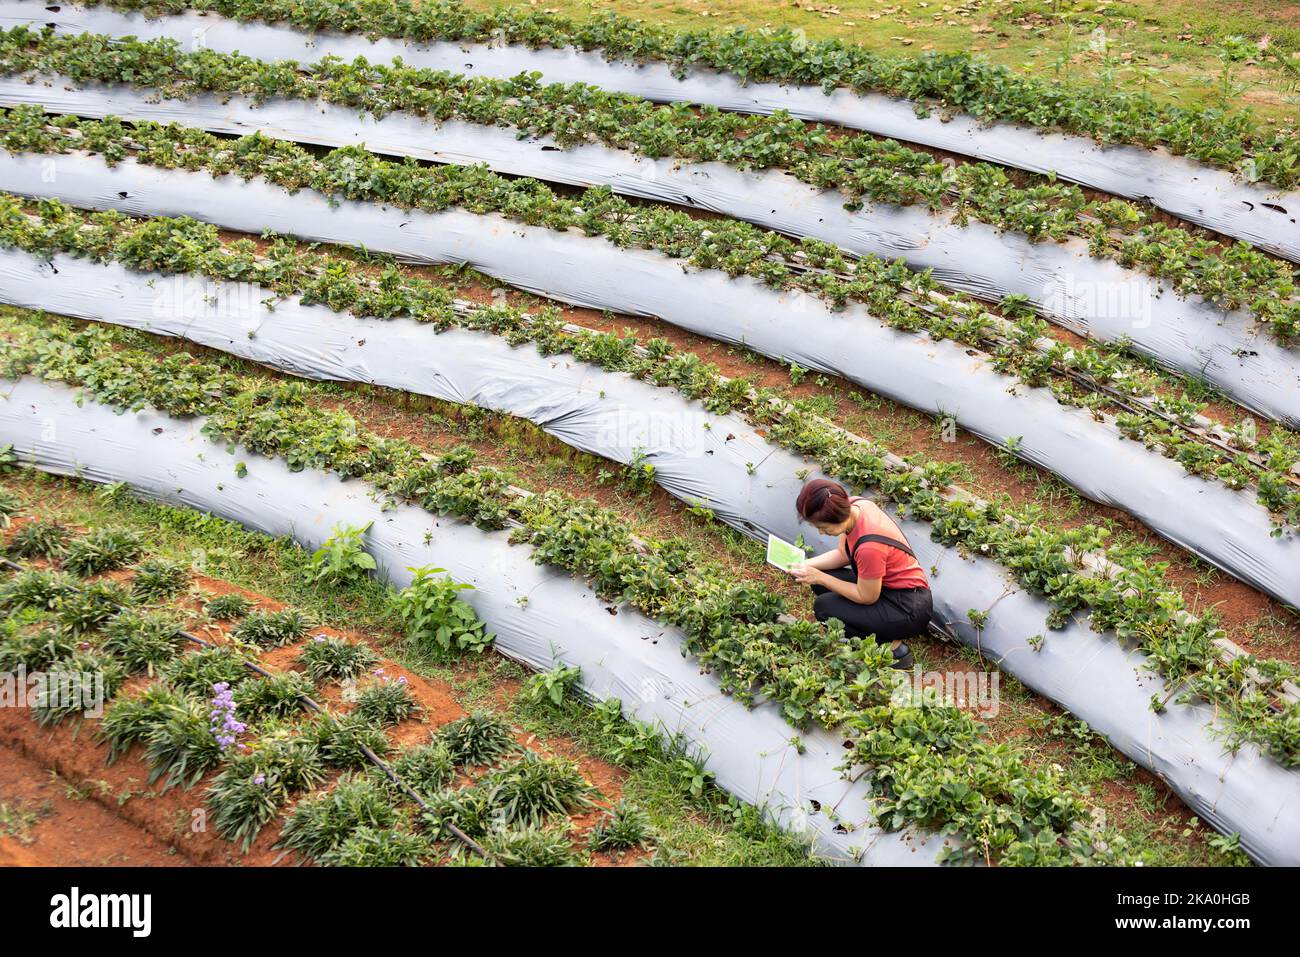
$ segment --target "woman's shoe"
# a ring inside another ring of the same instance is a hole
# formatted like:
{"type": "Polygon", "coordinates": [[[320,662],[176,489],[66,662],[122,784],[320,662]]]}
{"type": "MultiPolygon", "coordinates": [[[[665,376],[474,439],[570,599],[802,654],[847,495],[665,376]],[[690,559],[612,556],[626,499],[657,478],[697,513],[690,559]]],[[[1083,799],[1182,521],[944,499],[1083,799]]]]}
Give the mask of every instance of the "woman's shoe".
{"type": "Polygon", "coordinates": [[[899,643],[893,650],[894,661],[892,666],[894,669],[909,670],[914,666],[914,657],[909,646],[905,643],[899,643]]]}

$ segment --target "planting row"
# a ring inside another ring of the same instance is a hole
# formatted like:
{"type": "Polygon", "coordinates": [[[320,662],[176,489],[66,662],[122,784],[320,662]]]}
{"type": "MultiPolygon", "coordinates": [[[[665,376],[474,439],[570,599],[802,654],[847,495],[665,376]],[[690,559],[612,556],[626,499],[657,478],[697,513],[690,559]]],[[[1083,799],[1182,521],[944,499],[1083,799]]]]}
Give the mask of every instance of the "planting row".
{"type": "Polygon", "coordinates": [[[770,390],[758,392],[660,341],[641,349],[634,339],[595,334],[501,307],[482,309],[451,301],[446,291],[389,271],[369,283],[343,262],[318,261],[282,241],[262,260],[247,246],[223,248],[210,226],[154,222],[136,231],[119,217],[100,216],[101,231],[75,228],[84,248],[101,256],[120,237],[137,267],[165,262],[164,271],[202,262],[208,275],[126,271],[62,257],[15,272],[0,268],[1,281],[52,309],[185,338],[302,375],[366,382],[484,406],[531,419],[572,445],[634,466],[641,475],[746,531],[797,539],[802,530],[790,506],[809,474],[808,454],[828,473],[858,488],[868,486],[905,510],[909,538],[942,586],[936,600],[936,618],[1030,686],[1088,720],[1135,761],[1155,768],[1193,804],[1218,790],[1216,771],[1224,748],[1252,740],[1290,765],[1290,702],[1269,698],[1294,673],[1280,662],[1220,661],[1223,639],[1212,619],[1192,619],[1141,554],[1096,551],[1106,534],[1097,528],[1058,531],[1033,512],[1008,513],[947,488],[943,466],[912,467],[839,431],[770,390]],[[1147,667],[1175,682],[1159,700],[1197,701],[1207,688],[1219,721],[1197,707],[1183,715],[1178,734],[1151,734],[1147,667]],[[1091,626],[1138,638],[1145,660],[1072,618],[1075,611],[1091,611],[1091,626]],[[266,278],[272,287],[204,281],[223,275],[266,278]],[[704,401],[701,408],[667,391],[673,387],[704,401]],[[290,290],[333,306],[307,305],[290,290]],[[966,551],[1003,563],[962,559],[966,551]],[[574,357],[562,364],[549,357],[562,351],[574,357]],[[1011,570],[1019,586],[1003,580],[1011,570]]]}
{"type": "MultiPolygon", "coordinates": [[[[552,522],[565,506],[563,498],[552,495],[501,503],[509,479],[483,470],[437,483],[421,478],[427,508],[452,508],[485,524],[497,524],[514,514],[526,526],[523,534],[533,545],[538,557],[596,577],[603,593],[619,595],[642,608],[655,608],[657,617],[666,618],[684,630],[681,640],[721,675],[733,693],[746,697],[759,688],[764,697],[780,702],[794,720],[813,718],[830,725],[849,716],[849,726],[863,728],[864,713],[880,718],[869,689],[882,687],[869,677],[872,668],[887,669],[887,663],[875,661],[869,649],[856,650],[826,638],[820,626],[774,619],[782,611],[765,592],[762,600],[748,587],[709,586],[696,560],[677,551],[675,565],[663,566],[664,556],[656,556],[651,570],[635,567],[646,559],[630,557],[611,566],[609,555],[636,553],[625,529],[585,509],[567,517],[559,541],[530,531],[538,526],[536,507],[552,522]],[[598,547],[584,540],[594,534],[605,541],[598,547]],[[706,601],[707,612],[699,605],[701,595],[715,596],[706,601]],[[720,627],[727,633],[719,640],[720,627]]],[[[1270,802],[1293,786],[1295,774],[1258,761],[1242,763],[1239,756],[1219,770],[1203,769],[1213,802],[1205,802],[1208,819],[1242,833],[1244,845],[1268,860],[1286,852],[1275,846],[1276,815],[1266,810],[1257,818],[1259,800],[1270,802]]],[[[94,382],[114,381],[108,392],[125,402],[138,390],[155,393],[156,357],[141,358],[134,374],[126,375],[121,352],[95,363],[94,382]],[[110,375],[103,366],[105,362],[115,370],[110,375]]],[[[1209,710],[1175,708],[1161,719],[1172,741],[1202,736],[1209,710]]],[[[222,390],[204,379],[156,401],[175,401],[181,409],[190,408],[190,396],[219,394],[222,390]]],[[[292,414],[294,423],[307,422],[305,411],[271,413],[265,402],[256,412],[259,433],[269,433],[281,414],[292,414]]],[[[241,484],[227,488],[223,481],[231,466],[212,463],[219,471],[212,479],[224,500],[226,491],[242,494],[253,491],[241,484]]],[[[1114,702],[1115,710],[1128,710],[1136,700],[1138,713],[1144,712],[1148,695],[1136,689],[1114,702]]],[[[298,450],[278,439],[281,450],[290,461],[328,462],[317,439],[310,460],[298,459],[298,450]]],[[[392,442],[381,448],[379,439],[363,439],[366,463],[392,452],[392,442]]],[[[180,363],[166,371],[171,381],[182,381],[188,364],[180,363]]],[[[541,637],[533,636],[534,655],[547,656],[549,647],[541,637]]],[[[44,352],[63,355],[77,351],[64,344],[44,352]]],[[[369,465],[334,463],[353,474],[369,465]]],[[[260,434],[256,441],[240,434],[241,439],[255,448],[267,441],[260,434]]],[[[419,529],[405,528],[400,530],[408,543],[419,529]]],[[[246,477],[252,470],[250,462],[238,463],[246,477]]],[[[261,487],[259,502],[274,502],[261,487]]],[[[78,380],[66,367],[58,375],[78,380]]],[[[394,480],[384,477],[378,480],[392,489],[394,480]]],[[[79,456],[67,469],[87,463],[79,456]]],[[[771,714],[764,706],[753,715],[771,714]]],[[[212,507],[207,495],[196,498],[212,507]]],[[[342,427],[335,422],[329,427],[338,432],[342,427]]],[[[1193,763],[1186,758],[1170,765],[1193,763]]],[[[752,770],[740,780],[751,781],[752,770]]],[[[187,496],[196,487],[186,484],[187,496]]],[[[1049,640],[1047,653],[1056,651],[1049,640]]],[[[172,486],[165,482],[159,488],[166,490],[172,486]]],[[[491,615],[483,615],[496,628],[491,615]]],[[[310,422],[299,431],[311,430],[310,422]]]]}
{"type": "MultiPolygon", "coordinates": [[[[1038,335],[1040,324],[1024,315],[1014,323],[934,293],[932,300],[893,284],[897,276],[883,266],[873,277],[862,279],[862,297],[878,303],[889,293],[903,293],[903,307],[894,313],[896,329],[915,330],[918,322],[929,321],[924,330],[937,339],[949,338],[984,350],[1001,372],[1018,377],[1025,385],[1049,387],[1061,403],[1116,416],[1115,421],[1123,435],[1178,461],[1190,473],[1214,477],[1234,488],[1259,485],[1261,500],[1285,525],[1300,519],[1300,479],[1296,473],[1297,448],[1281,431],[1261,441],[1248,420],[1231,430],[1199,414],[1200,405],[1171,390],[1168,384],[1121,358],[1086,347],[1071,347],[1038,335]]],[[[99,232],[81,238],[75,232],[84,222],[77,212],[57,202],[45,204],[39,216],[25,217],[12,198],[0,196],[0,242],[41,254],[63,251],[115,259],[123,250],[118,237],[112,250],[99,232]]],[[[188,268],[203,267],[197,258],[191,256],[188,268]]]]}
{"type": "MultiPolygon", "coordinates": [[[[764,247],[718,249],[711,229],[677,213],[646,216],[659,231],[655,246],[740,273],[745,262],[718,256],[734,250],[765,283],[710,268],[689,271],[657,249],[621,248],[605,239],[557,229],[571,223],[628,242],[630,207],[609,195],[594,214],[529,182],[509,184],[481,171],[388,164],[356,150],[336,151],[321,161],[293,145],[251,138],[230,144],[199,132],[62,119],[52,128],[27,111],[12,111],[7,146],[12,150],[94,146],[110,161],[138,149],[115,167],[83,152],[48,157],[17,155],[0,170],[0,185],[30,196],[56,194],[80,206],[117,207],[148,214],[191,214],[227,227],[252,232],[275,229],[315,239],[357,244],[417,261],[466,262],[528,290],[549,292],[564,300],[642,315],[659,315],[679,325],[821,371],[835,372],[916,408],[946,414],[974,433],[1058,474],[1092,498],[1121,506],[1165,536],[1272,595],[1295,602],[1300,592],[1293,534],[1273,535],[1271,509],[1286,503],[1294,487],[1283,466],[1295,457],[1284,442],[1278,458],[1235,456],[1221,476],[1223,445],[1197,439],[1186,448],[1218,451],[1167,458],[1122,439],[1121,424],[1132,434],[1159,436],[1158,449],[1173,453],[1174,439],[1195,432],[1168,428],[1149,416],[1106,422],[1103,398],[1063,404],[1055,391],[1011,388],[1003,371],[1024,360],[973,356],[968,348],[891,328],[854,303],[837,315],[834,301],[801,294],[792,300],[779,291],[783,283],[827,284],[847,297],[854,285],[823,272],[815,278],[762,256],[764,247]],[[481,213],[446,208],[459,200],[472,210],[488,204],[557,228],[525,226],[481,213]],[[180,165],[240,171],[247,181],[172,168],[180,165]],[[702,245],[681,249],[687,233],[668,234],[673,225],[693,225],[702,245]],[[405,211],[372,202],[392,199],[441,212],[405,211]],[[1236,490],[1238,466],[1256,478],[1253,490],[1236,490]],[[290,194],[283,190],[309,184],[317,189],[290,194]],[[858,347],[846,352],[843,341],[851,334],[858,347]],[[1198,459],[1214,466],[1195,476],[1198,459]]],[[[885,285],[872,285],[860,295],[889,315],[898,307],[885,285]]],[[[987,328],[991,320],[968,316],[969,328],[987,328]]],[[[835,253],[803,244],[804,253],[835,253]]],[[[1029,357],[1051,367],[1037,348],[1029,357]]],[[[1059,345],[1053,356],[1064,358],[1072,353],[1059,345]]],[[[1129,417],[1142,410],[1127,403],[1129,417]]]]}
{"type": "MultiPolygon", "coordinates": [[[[538,670],[563,669],[586,692],[703,754],[720,787],[764,809],[773,819],[835,860],[903,864],[934,863],[945,842],[912,833],[885,834],[872,822],[869,786],[836,770],[846,756],[842,737],[813,729],[796,736],[772,704],[749,710],[721,693],[718,682],[680,654],[679,633],[624,607],[615,616],[588,588],[557,569],[538,566],[524,549],[507,549],[507,535],[434,518],[417,508],[385,508],[374,501],[374,487],[339,482],[337,474],[291,470],[284,460],[269,461],[251,453],[234,480],[223,446],[201,435],[202,421],[185,422],[156,415],[122,416],[119,409],[80,403],[69,390],[20,383],[12,396],[60,422],[61,433],[77,446],[108,455],[94,464],[76,452],[62,463],[20,433],[25,422],[6,422],[5,432],[44,469],[63,474],[80,473],[101,481],[124,479],[150,496],[215,512],[277,537],[290,535],[314,549],[332,537],[321,523],[325,515],[362,528],[373,521],[365,543],[379,563],[379,574],[396,586],[410,583],[410,563],[439,558],[455,578],[491,584],[473,593],[474,606],[496,633],[496,648],[538,670]],[[138,444],[147,434],[162,441],[152,448],[138,444]]],[[[933,801],[944,800],[940,781],[926,785],[933,801]]],[[[306,456],[306,449],[289,449],[289,455],[306,456]]]]}
{"type": "MultiPolygon", "coordinates": [[[[207,779],[204,803],[215,831],[247,852],[261,831],[284,813],[279,845],[326,865],[377,866],[446,861],[450,844],[494,863],[535,865],[577,863],[565,816],[592,809],[595,792],[572,762],[519,749],[509,725],[489,714],[473,714],[437,729],[425,744],[395,749],[387,730],[423,717],[424,709],[403,675],[393,675],[369,646],[321,633],[309,638],[309,620],[293,609],[258,611],[238,592],[209,598],[202,611],[220,643],[181,630],[187,611],[174,605],[190,586],[188,568],[170,560],[142,557],[145,545],[130,529],[100,528],[80,536],[54,520],[29,520],[10,536],[7,553],[43,566],[18,571],[0,589],[0,605],[8,615],[0,641],[0,670],[30,674],[37,681],[33,718],[44,727],[74,721],[82,712],[112,702],[95,729],[112,762],[139,746],[152,784],[190,789],[207,779]],[[296,669],[271,672],[258,662],[269,650],[296,645],[296,669]],[[313,700],[322,693],[341,698],[347,711],[341,718],[313,700]],[[345,774],[327,793],[320,789],[339,770],[345,774]],[[98,683],[74,687],[86,675],[97,675],[98,683]]],[[[455,633],[464,648],[491,640],[450,581],[425,572],[393,600],[404,610],[415,610],[408,642],[434,645],[441,627],[455,633]]],[[[646,847],[651,839],[643,812],[624,804],[606,812],[587,836],[592,852],[646,847]]],[[[337,549],[328,544],[314,559],[322,574],[338,574],[337,549]]]]}
{"type": "MultiPolygon", "coordinates": [[[[442,3],[435,10],[402,3],[377,3],[360,10],[331,3],[253,6],[228,2],[144,6],[149,13],[168,12],[157,21],[105,7],[48,9],[27,0],[6,0],[0,14],[8,23],[47,24],[62,30],[170,38],[192,46],[271,59],[320,55],[388,61],[396,57],[421,67],[502,79],[536,71],[548,82],[581,83],[658,100],[702,104],[750,113],[786,112],[1055,175],[1124,196],[1147,199],[1179,215],[1292,258],[1300,254],[1300,229],[1294,224],[1295,197],[1258,183],[1262,179],[1289,189],[1296,184],[1296,149],[1290,136],[1260,130],[1244,112],[1159,106],[1145,96],[1108,89],[1081,91],[1035,81],[958,56],[886,61],[861,49],[831,42],[810,47],[796,34],[674,34],[633,21],[610,18],[579,25],[532,15],[476,15],[442,3]],[[1193,159],[1126,146],[1099,147],[1098,142],[1166,146],[1193,159]],[[1033,127],[1065,130],[1067,134],[1043,133],[1033,127]],[[294,26],[325,32],[302,34],[294,26]],[[349,27],[369,36],[347,36],[349,27]],[[934,106],[949,115],[928,115],[934,106]]],[[[110,6],[138,10],[136,3],[122,2],[110,6]]]]}
{"type": "MultiPolygon", "coordinates": [[[[107,477],[107,469],[139,461],[150,476],[130,467],[130,482],[156,496],[183,484],[182,496],[272,533],[294,528],[299,536],[317,537],[321,516],[359,527],[373,519],[366,543],[382,574],[397,583],[410,555],[435,553],[455,578],[478,585],[471,599],[508,654],[581,668],[597,697],[607,698],[610,685],[642,691],[622,698],[636,712],[653,715],[705,746],[719,783],[748,800],[758,796],[786,824],[819,806],[809,825],[826,849],[865,850],[869,861],[912,858],[903,835],[887,836],[867,825],[867,786],[874,788],[874,815],[894,827],[913,822],[961,835],[966,854],[1033,860],[1092,858],[1092,833],[1072,825],[1087,821],[1087,808],[1061,790],[1053,772],[1027,773],[1013,753],[981,743],[977,722],[955,708],[893,705],[889,652],[844,637],[834,626],[781,620],[782,602],[761,588],[727,580],[679,542],[648,543],[640,549],[613,516],[555,493],[513,499],[507,476],[487,470],[465,470],[461,458],[426,461],[411,446],[360,433],[349,419],[306,408],[287,385],[234,393],[223,374],[199,364],[190,367],[192,390],[180,379],[171,406],[194,410],[220,403],[205,421],[184,422],[155,415],[121,416],[94,404],[68,422],[78,451],[61,465],[27,439],[22,420],[5,425],[17,449],[55,470],[83,466],[87,475],[107,477]],[[510,538],[531,547],[504,550],[505,536],[458,523],[433,524],[423,509],[373,502],[375,486],[489,528],[519,522],[510,538]],[[656,616],[658,625],[625,607],[615,615],[559,569],[591,577],[596,593],[656,616]],[[867,772],[854,785],[825,775],[840,764],[867,772]],[[794,738],[782,715],[800,723],[837,727],[837,734],[809,729],[794,738]],[[222,444],[238,442],[250,458],[239,463],[221,453],[222,444]],[[86,451],[78,437],[98,428],[100,443],[86,451]],[[367,484],[337,482],[338,474],[364,477],[367,484]],[[274,448],[284,459],[272,462],[256,454],[274,448]],[[147,449],[134,440],[162,429],[147,449]],[[114,423],[121,434],[111,439],[103,427],[114,423]],[[699,675],[701,662],[717,677],[699,675]],[[700,662],[682,660],[683,649],[700,662]]],[[[76,408],[69,390],[19,383],[23,409],[35,398],[38,415],[63,420],[59,405],[76,408]]],[[[142,366],[109,388],[119,402],[141,405],[150,378],[142,366]]],[[[924,858],[941,850],[931,841],[924,858]]]]}
{"type": "Polygon", "coordinates": [[[19,29],[0,48],[0,70],[38,69],[37,78],[0,80],[0,103],[20,106],[36,99],[50,112],[184,123],[222,133],[262,132],[280,138],[336,146],[365,142],[371,150],[445,162],[486,163],[496,170],[585,186],[605,185],[620,193],[714,209],[791,234],[829,241],[854,254],[900,256],[913,268],[932,268],[944,283],[985,298],[1016,297],[1080,332],[1132,346],[1188,374],[1207,378],[1246,405],[1291,421],[1300,420],[1295,351],[1287,346],[1300,312],[1293,270],[1240,243],[1221,254],[1215,244],[1161,224],[1143,224],[1146,215],[1126,203],[1087,204],[1078,190],[1051,184],[1016,190],[996,168],[967,165],[954,170],[901,148],[863,138],[840,140],[774,120],[772,130],[740,130],[724,115],[698,117],[684,110],[658,111],[636,99],[616,98],[603,110],[586,88],[540,88],[528,78],[487,86],[447,75],[325,62],[302,74],[291,64],[268,65],[202,51],[181,56],[168,44],[141,44],[98,37],[36,41],[19,29]],[[957,208],[939,213],[901,205],[923,198],[936,208],[951,199],[957,208]],[[777,171],[746,172],[733,166],[786,166],[805,181],[777,171]],[[1063,245],[1033,242],[1045,234],[1068,240],[1071,231],[1080,234],[1063,245]],[[1270,329],[1280,343],[1259,334],[1256,322],[1270,329]],[[1161,296],[1164,281],[1182,295],[1161,296]]]}
{"type": "MultiPolygon", "coordinates": [[[[0,287],[12,302],[184,338],[308,377],[368,382],[494,409],[530,419],[571,445],[636,467],[675,495],[702,506],[744,531],[795,539],[803,532],[790,506],[809,470],[801,455],[855,488],[870,487],[926,524],[914,523],[922,537],[993,558],[1015,574],[1018,584],[1053,601],[1053,611],[999,602],[987,613],[966,612],[1004,588],[942,547],[923,557],[944,580],[935,615],[964,640],[1002,658],[1003,667],[1105,731],[1128,754],[1148,735],[1144,727],[1127,727],[1097,704],[1131,682],[1131,664],[1122,661],[1106,695],[1073,682],[1077,654],[1093,658],[1093,641],[1069,619],[1077,611],[1123,604],[1123,614],[1101,611],[1095,626],[1148,637],[1142,650],[1157,654],[1155,669],[1172,679],[1216,671],[1221,638],[1212,621],[1198,622],[1177,611],[1182,601],[1163,586],[1161,568],[1147,570],[1143,557],[1120,549],[1093,552],[1105,537],[1096,527],[1062,533],[1036,513],[999,510],[946,486],[950,474],[938,465],[907,464],[846,434],[772,390],[755,390],[661,341],[602,335],[500,306],[485,309],[453,300],[446,290],[391,270],[363,279],[347,262],[314,255],[280,239],[262,258],[249,243],[223,244],[212,227],[190,221],[132,222],[112,213],[83,218],[55,204],[44,204],[44,220],[9,216],[4,236],[53,260],[48,263],[17,257],[0,262],[0,287]],[[1069,626],[1063,657],[1008,654],[1029,647],[1025,636],[1069,626]],[[1187,643],[1155,638],[1171,626],[1201,637],[1187,643]],[[93,257],[108,268],[60,255],[66,250],[93,257]],[[578,364],[547,358],[567,352],[578,364]]],[[[1212,699],[1241,738],[1271,748],[1268,715],[1239,711],[1240,680],[1212,699]]],[[[1261,663],[1281,683],[1288,675],[1280,663],[1261,663]]]]}

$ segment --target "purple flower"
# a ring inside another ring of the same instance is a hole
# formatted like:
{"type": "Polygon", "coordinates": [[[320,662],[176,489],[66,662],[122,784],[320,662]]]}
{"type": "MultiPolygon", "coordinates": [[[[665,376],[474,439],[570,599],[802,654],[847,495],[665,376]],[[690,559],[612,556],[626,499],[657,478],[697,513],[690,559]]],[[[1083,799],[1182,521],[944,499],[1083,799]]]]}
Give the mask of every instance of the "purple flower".
{"type": "Polygon", "coordinates": [[[224,751],[237,742],[237,736],[247,730],[246,724],[237,720],[233,695],[228,682],[219,682],[213,685],[214,695],[211,701],[211,709],[209,713],[209,730],[220,749],[224,751]]]}
{"type": "Polygon", "coordinates": [[[253,779],[253,783],[259,786],[265,784],[266,778],[264,774],[259,774],[253,779]]]}

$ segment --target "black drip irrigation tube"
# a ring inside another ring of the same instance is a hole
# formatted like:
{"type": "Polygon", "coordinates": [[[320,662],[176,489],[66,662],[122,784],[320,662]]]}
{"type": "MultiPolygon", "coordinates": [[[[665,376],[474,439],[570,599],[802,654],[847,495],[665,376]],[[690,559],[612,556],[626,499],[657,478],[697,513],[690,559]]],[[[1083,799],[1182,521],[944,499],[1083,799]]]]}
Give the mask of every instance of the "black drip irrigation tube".
{"type": "MultiPolygon", "coordinates": [[[[393,769],[366,745],[362,744],[361,749],[368,760],[380,770],[425,812],[433,812],[431,808],[415,789],[402,780],[393,769]]],[[[480,844],[453,823],[448,822],[443,825],[460,842],[494,866],[499,864],[480,844]]],[[[332,713],[306,694],[301,694],[297,697],[309,711],[323,716],[338,726],[338,720],[332,713]]],[[[202,648],[216,648],[215,644],[184,630],[178,630],[177,635],[202,648]]],[[[253,661],[244,659],[244,666],[261,677],[272,678],[274,674],[253,661]]],[[[27,571],[21,564],[0,556],[0,566],[15,572],[27,571]]]]}

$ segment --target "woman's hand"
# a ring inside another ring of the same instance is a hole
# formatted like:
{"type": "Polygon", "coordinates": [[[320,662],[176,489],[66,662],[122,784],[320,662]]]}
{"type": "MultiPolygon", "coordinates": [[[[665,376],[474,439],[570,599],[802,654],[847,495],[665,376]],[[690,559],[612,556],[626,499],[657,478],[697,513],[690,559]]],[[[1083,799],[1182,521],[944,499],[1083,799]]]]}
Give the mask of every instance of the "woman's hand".
{"type": "Polygon", "coordinates": [[[798,583],[810,586],[821,582],[826,576],[824,572],[805,562],[791,565],[787,571],[798,583]]]}

